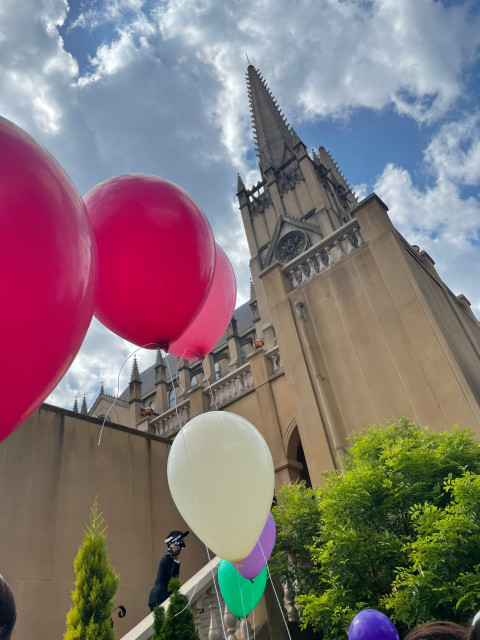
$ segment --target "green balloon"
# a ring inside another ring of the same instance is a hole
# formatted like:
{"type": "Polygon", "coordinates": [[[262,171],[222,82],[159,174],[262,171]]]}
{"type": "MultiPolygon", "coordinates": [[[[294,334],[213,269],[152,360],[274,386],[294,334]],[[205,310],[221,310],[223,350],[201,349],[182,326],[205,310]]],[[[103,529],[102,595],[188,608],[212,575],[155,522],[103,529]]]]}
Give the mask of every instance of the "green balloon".
{"type": "Polygon", "coordinates": [[[265,589],[267,578],[267,568],[265,566],[257,577],[251,580],[241,576],[231,562],[222,559],[219,564],[218,575],[219,587],[225,602],[232,614],[238,617],[245,617],[252,611],[259,601],[265,589]]]}

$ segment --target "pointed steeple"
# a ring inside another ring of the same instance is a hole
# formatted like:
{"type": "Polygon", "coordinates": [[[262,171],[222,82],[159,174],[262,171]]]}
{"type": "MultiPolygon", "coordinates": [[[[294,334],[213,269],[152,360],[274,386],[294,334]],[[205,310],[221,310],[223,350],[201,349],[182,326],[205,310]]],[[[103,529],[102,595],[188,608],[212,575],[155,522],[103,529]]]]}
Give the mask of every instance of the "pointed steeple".
{"type": "Polygon", "coordinates": [[[103,380],[101,383],[100,394],[105,394],[104,385],[103,380]]]}
{"type": "Polygon", "coordinates": [[[245,186],[240,174],[236,174],[238,175],[237,188],[237,194],[245,190],[245,186]]]}
{"type": "Polygon", "coordinates": [[[339,185],[347,192],[348,192],[351,203],[356,203],[356,197],[352,194],[350,184],[346,180],[343,174],[340,170],[337,163],[335,161],[329,151],[328,151],[321,145],[318,150],[320,162],[329,170],[339,185]]]}
{"type": "Polygon", "coordinates": [[[75,398],[73,406],[73,412],[77,413],[79,412],[78,405],[78,399],[76,395],[75,398]]]}
{"type": "Polygon", "coordinates": [[[141,382],[140,372],[139,372],[137,360],[136,355],[134,355],[130,382],[141,382]]]}
{"type": "Polygon", "coordinates": [[[271,167],[277,168],[285,162],[288,153],[293,155],[293,148],[299,141],[297,134],[292,131],[278,105],[274,99],[265,81],[253,65],[249,65],[247,71],[247,83],[254,136],[261,170],[264,171],[271,167]]]}
{"type": "Polygon", "coordinates": [[[84,415],[86,415],[88,414],[88,410],[86,400],[86,395],[84,394],[81,408],[80,413],[84,415]]]}
{"type": "Polygon", "coordinates": [[[164,359],[162,353],[160,349],[157,349],[156,356],[156,360],[155,365],[163,365],[164,363],[164,359]]]}

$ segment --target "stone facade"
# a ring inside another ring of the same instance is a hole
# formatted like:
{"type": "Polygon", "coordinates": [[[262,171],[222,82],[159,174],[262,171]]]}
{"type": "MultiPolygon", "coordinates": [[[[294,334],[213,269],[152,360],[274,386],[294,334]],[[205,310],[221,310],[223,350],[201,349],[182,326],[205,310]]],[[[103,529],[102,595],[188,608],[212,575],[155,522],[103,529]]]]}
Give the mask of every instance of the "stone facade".
{"type": "MultiPolygon", "coordinates": [[[[401,237],[389,219],[386,206],[374,193],[359,204],[335,162],[323,147],[310,153],[286,120],[260,74],[251,64],[247,71],[247,81],[261,180],[249,190],[238,176],[238,200],[250,252],[251,300],[237,310],[224,338],[203,363],[191,363],[169,357],[167,364],[159,354],[156,365],[140,375],[134,364],[130,386],[115,405],[119,422],[170,439],[187,420],[208,409],[227,408],[248,418],[263,432],[274,454],[279,484],[302,474],[317,485],[320,472],[337,464],[352,431],[406,416],[437,429],[449,429],[454,423],[480,430],[480,326],[464,296],[454,296],[438,275],[430,256],[401,237]],[[176,409],[168,408],[175,385],[176,409]],[[261,347],[252,348],[255,338],[260,339],[261,347]]],[[[89,413],[105,411],[113,399],[101,395],[89,413]]]]}
{"type": "MultiPolygon", "coordinates": [[[[72,565],[91,503],[98,493],[107,522],[109,552],[122,580],[117,602],[127,607],[127,618],[117,623],[126,631],[147,614],[146,600],[163,546],[164,531],[183,527],[169,494],[166,481],[166,461],[170,442],[189,419],[208,410],[225,409],[245,417],[261,431],[270,446],[276,470],[276,487],[302,477],[315,486],[321,482],[320,472],[340,466],[350,432],[404,416],[442,431],[456,424],[480,432],[480,326],[464,296],[454,296],[438,275],[430,256],[401,237],[389,219],[386,206],[374,193],[359,203],[335,163],[323,146],[311,155],[285,119],[259,73],[250,65],[246,76],[262,180],[249,190],[238,177],[238,198],[251,258],[252,283],[250,300],[237,309],[225,336],[203,363],[182,361],[158,352],[156,364],[141,373],[134,361],[130,384],[117,401],[102,390],[90,411],[70,412],[44,406],[0,447],[0,570],[11,583],[19,604],[19,629],[15,637],[45,639],[61,635],[74,578],[72,565]],[[102,419],[109,413],[101,447],[96,446],[102,419]]],[[[184,580],[206,563],[205,551],[192,534],[182,570],[184,580]]]]}

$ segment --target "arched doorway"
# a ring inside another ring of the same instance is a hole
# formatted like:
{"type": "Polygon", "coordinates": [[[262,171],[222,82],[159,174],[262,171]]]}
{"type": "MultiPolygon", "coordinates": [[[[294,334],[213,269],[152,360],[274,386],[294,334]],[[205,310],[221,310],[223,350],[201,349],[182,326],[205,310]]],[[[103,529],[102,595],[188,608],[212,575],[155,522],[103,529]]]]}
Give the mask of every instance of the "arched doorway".
{"type": "Polygon", "coordinates": [[[286,448],[287,458],[298,463],[291,472],[291,481],[299,480],[303,480],[308,488],[312,486],[312,485],[300,436],[297,425],[292,423],[290,434],[287,433],[288,443],[286,448]]]}
{"type": "Polygon", "coordinates": [[[306,487],[312,487],[305,456],[302,444],[300,438],[298,443],[296,461],[302,464],[302,468],[300,471],[300,479],[306,482],[305,483],[306,487]]]}

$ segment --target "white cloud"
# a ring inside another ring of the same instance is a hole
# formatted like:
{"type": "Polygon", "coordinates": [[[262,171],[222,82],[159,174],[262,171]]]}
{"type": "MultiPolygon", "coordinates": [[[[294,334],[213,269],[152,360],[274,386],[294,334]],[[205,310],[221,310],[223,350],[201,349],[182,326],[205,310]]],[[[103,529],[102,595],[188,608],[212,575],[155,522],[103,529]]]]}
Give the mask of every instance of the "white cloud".
{"type": "MultiPolygon", "coordinates": [[[[235,200],[236,172],[240,172],[248,188],[257,181],[245,84],[246,55],[261,69],[292,124],[318,117],[345,118],[360,107],[379,110],[390,106],[422,123],[437,124],[464,100],[466,71],[479,51],[480,19],[468,2],[447,6],[435,0],[305,0],[300,4],[284,0],[244,0],[237,2],[210,0],[110,0],[87,3],[62,40],[56,28],[67,19],[68,6],[65,0],[5,0],[0,3],[0,112],[27,130],[59,160],[82,194],[104,179],[129,171],[159,174],[181,185],[196,199],[208,215],[217,239],[235,266],[241,302],[248,296],[248,253],[235,200]],[[79,78],[79,63],[68,50],[68,35],[82,35],[85,55],[92,64],[79,78]]],[[[429,188],[416,185],[412,173],[392,165],[386,167],[375,186],[404,234],[429,250],[452,288],[462,280],[462,257],[478,265],[478,252],[468,238],[477,231],[478,201],[461,189],[479,183],[480,151],[477,115],[469,115],[440,129],[427,147],[419,173],[427,171],[431,181],[429,188]]],[[[56,402],[71,406],[75,392],[86,393],[91,405],[102,379],[112,392],[120,363],[134,349],[94,323],[74,364],[61,386],[52,395],[56,402]]],[[[480,305],[475,289],[466,296],[480,305]]],[[[354,189],[362,195],[367,186],[360,185],[354,189]]],[[[464,280],[473,289],[473,276],[464,280]]]]}
{"type": "Polygon", "coordinates": [[[133,363],[133,356],[136,356],[141,371],[155,363],[156,351],[142,349],[120,338],[105,328],[94,318],[88,331],[82,347],[61,384],[50,395],[46,402],[72,408],[75,397],[79,397],[79,404],[85,393],[87,397],[87,406],[90,407],[100,390],[100,386],[103,381],[105,391],[110,394],[116,396],[126,388],[130,379],[133,363]]]}
{"type": "Polygon", "coordinates": [[[131,14],[139,14],[145,3],[143,0],[107,0],[103,2],[99,1],[95,1],[92,6],[81,11],[78,16],[69,27],[70,31],[76,28],[91,30],[107,22],[114,23],[118,21],[122,21],[131,14]]]}
{"type": "Polygon", "coordinates": [[[130,29],[122,32],[118,40],[108,44],[102,44],[97,50],[96,54],[90,61],[95,71],[78,79],[78,84],[82,86],[92,82],[97,82],[105,76],[112,75],[119,72],[135,60],[143,44],[137,46],[135,42],[135,38],[130,29]]]}
{"type": "MultiPolygon", "coordinates": [[[[210,62],[221,80],[227,96],[233,87],[233,97],[239,84],[239,72],[246,52],[254,64],[259,65],[273,83],[276,79],[281,83],[280,101],[291,114],[302,110],[301,116],[331,115],[340,117],[359,106],[377,109],[393,104],[400,113],[408,114],[421,122],[434,120],[446,112],[462,94],[462,71],[475,58],[480,42],[480,21],[478,16],[469,14],[468,5],[447,7],[433,0],[374,0],[370,2],[327,0],[308,0],[299,5],[285,0],[264,0],[248,3],[220,3],[210,0],[199,3],[195,0],[172,1],[160,4],[156,14],[163,37],[181,40],[184,49],[194,50],[197,56],[210,62]]],[[[221,95],[218,105],[220,114],[224,99],[221,95]]],[[[228,132],[228,123],[224,120],[224,130],[228,132]]]]}
{"type": "Polygon", "coordinates": [[[455,181],[463,185],[476,185],[480,180],[480,112],[475,112],[458,121],[453,121],[444,125],[429,145],[425,154],[425,159],[427,163],[438,176],[439,180],[446,180],[455,181]]]}
{"type": "Polygon", "coordinates": [[[479,153],[480,133],[478,116],[473,116],[469,119],[444,125],[430,142],[424,154],[426,166],[433,179],[432,185],[422,188],[415,185],[409,172],[392,164],[387,165],[377,180],[374,189],[390,208],[389,214],[394,224],[409,242],[417,244],[428,252],[435,261],[438,272],[455,294],[464,293],[478,316],[480,311],[480,295],[478,284],[480,277],[479,247],[480,243],[480,199],[471,195],[463,195],[461,186],[471,184],[474,178],[478,179],[479,168],[475,161],[479,153]]]}
{"type": "Polygon", "coordinates": [[[0,41],[0,113],[42,134],[56,134],[59,130],[62,111],[61,103],[64,99],[60,94],[76,76],[79,66],[69,53],[64,50],[62,41],[55,27],[63,22],[67,14],[67,3],[63,0],[46,0],[42,4],[42,10],[35,21],[31,17],[38,12],[38,4],[34,0],[23,3],[21,9],[18,2],[6,2],[0,14],[2,25],[2,37],[0,41]]]}

